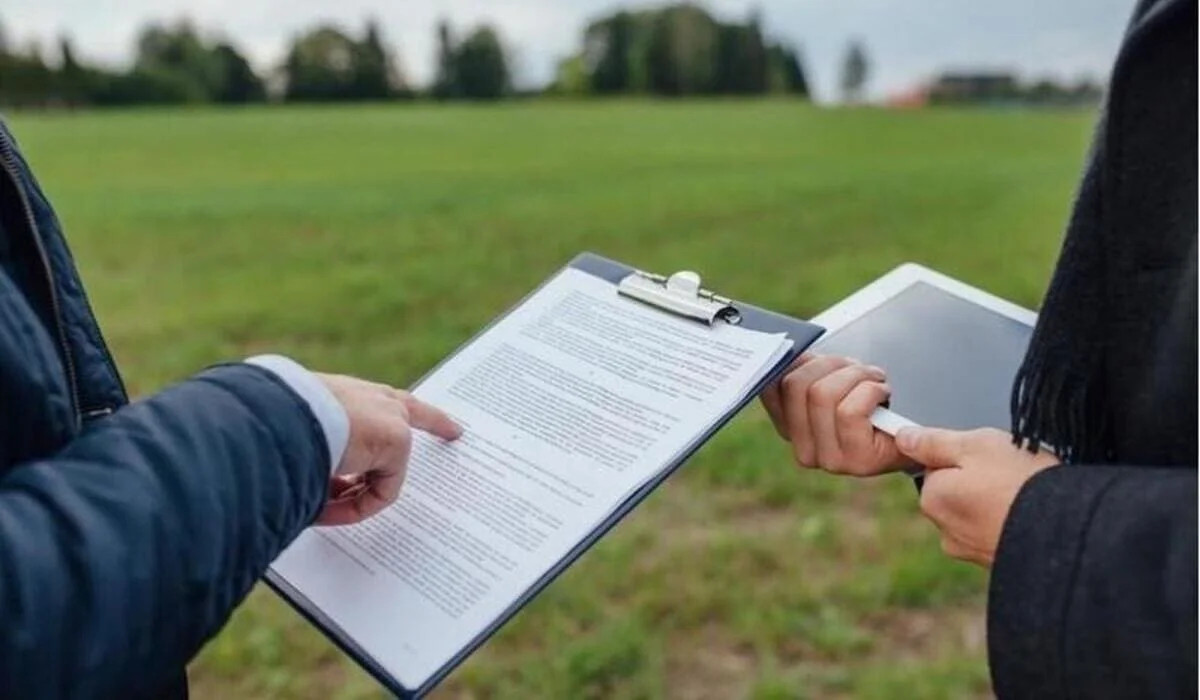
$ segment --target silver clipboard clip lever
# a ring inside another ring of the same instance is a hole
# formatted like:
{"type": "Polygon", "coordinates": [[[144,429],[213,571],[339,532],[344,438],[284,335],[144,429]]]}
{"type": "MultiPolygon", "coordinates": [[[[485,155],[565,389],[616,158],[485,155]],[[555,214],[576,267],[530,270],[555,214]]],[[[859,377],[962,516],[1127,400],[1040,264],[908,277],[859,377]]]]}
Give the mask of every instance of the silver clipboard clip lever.
{"type": "Polygon", "coordinates": [[[636,270],[618,283],[618,293],[672,313],[705,323],[711,327],[719,320],[734,325],[741,323],[741,315],[731,299],[723,297],[702,288],[699,275],[691,271],[680,271],[668,277],[647,272],[636,270]]]}

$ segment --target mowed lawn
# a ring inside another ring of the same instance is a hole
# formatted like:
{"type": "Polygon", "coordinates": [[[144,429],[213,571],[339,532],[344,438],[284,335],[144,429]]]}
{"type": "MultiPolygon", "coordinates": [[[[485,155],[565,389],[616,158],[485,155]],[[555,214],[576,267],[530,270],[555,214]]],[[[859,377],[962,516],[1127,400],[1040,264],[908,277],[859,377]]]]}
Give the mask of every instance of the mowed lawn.
{"type": "MultiPolygon", "coordinates": [[[[406,385],[580,250],[593,250],[651,270],[693,268],[724,292],[791,314],[808,317],[899,263],[916,260],[1033,307],[1046,287],[1093,119],[1082,113],[837,111],[781,102],[536,104],[449,107],[411,106],[16,116],[11,124],[60,213],[105,330],[134,392],[146,394],[212,363],[268,350],[288,353],[311,366],[406,385]]],[[[441,698],[954,698],[987,696],[983,573],[945,559],[906,479],[848,480],[797,470],[757,405],[739,417],[658,492],[453,675],[435,695],[441,698]]],[[[371,698],[383,695],[377,685],[268,591],[257,590],[190,669],[197,698],[371,698]]]]}

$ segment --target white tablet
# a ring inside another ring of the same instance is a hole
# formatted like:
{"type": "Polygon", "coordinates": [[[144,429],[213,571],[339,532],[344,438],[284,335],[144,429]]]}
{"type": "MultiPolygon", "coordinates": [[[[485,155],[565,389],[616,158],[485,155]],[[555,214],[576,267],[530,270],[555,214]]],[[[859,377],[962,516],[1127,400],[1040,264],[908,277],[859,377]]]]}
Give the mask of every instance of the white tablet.
{"type": "Polygon", "coordinates": [[[892,392],[889,409],[877,409],[871,420],[878,428],[894,435],[900,428],[909,423],[956,429],[987,427],[1011,430],[1010,405],[1013,382],[1031,337],[1036,313],[922,266],[910,263],[900,266],[814,318],[813,322],[826,328],[828,333],[812,347],[813,352],[850,357],[885,369],[892,392]]]}

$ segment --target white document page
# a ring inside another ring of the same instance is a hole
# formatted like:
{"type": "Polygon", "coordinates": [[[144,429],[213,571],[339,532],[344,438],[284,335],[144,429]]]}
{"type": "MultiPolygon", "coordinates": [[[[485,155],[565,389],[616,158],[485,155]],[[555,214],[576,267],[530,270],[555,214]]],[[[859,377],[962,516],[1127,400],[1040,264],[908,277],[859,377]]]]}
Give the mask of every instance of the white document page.
{"type": "Polygon", "coordinates": [[[787,338],[723,324],[708,328],[618,296],[613,284],[569,267],[424,380],[413,394],[444,409],[465,427],[463,437],[451,444],[417,432],[402,496],[393,506],[361,524],[336,528],[310,528],[272,565],[274,570],[407,688],[419,688],[593,530],[637,488],[662,470],[752,389],[792,344],[787,338]]]}

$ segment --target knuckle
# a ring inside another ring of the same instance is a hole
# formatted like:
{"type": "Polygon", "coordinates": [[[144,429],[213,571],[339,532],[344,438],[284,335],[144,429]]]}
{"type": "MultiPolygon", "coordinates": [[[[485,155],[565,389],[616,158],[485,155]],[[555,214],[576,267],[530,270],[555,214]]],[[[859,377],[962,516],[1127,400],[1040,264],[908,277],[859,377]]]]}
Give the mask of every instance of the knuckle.
{"type": "Polygon", "coordinates": [[[806,389],[806,385],[801,374],[796,371],[792,371],[783,377],[778,384],[782,395],[789,396],[797,394],[803,395],[806,389]]]}
{"type": "Polygon", "coordinates": [[[436,408],[416,397],[404,390],[397,389],[395,391],[394,398],[401,403],[410,414],[423,410],[427,412],[434,413],[440,412],[436,408]]]}
{"type": "Polygon", "coordinates": [[[389,426],[390,422],[387,414],[374,406],[371,409],[363,413],[361,422],[364,436],[374,440],[386,440],[389,430],[389,426]]]}
{"type": "Polygon", "coordinates": [[[805,441],[795,441],[792,446],[793,448],[793,456],[798,465],[806,467],[813,466],[813,451],[810,445],[805,441]]]}
{"type": "Polygon", "coordinates": [[[844,465],[842,455],[834,449],[822,449],[818,446],[817,455],[817,460],[821,469],[834,473],[841,473],[844,465]]]}
{"type": "Polygon", "coordinates": [[[832,474],[842,474],[845,466],[839,456],[826,453],[823,454],[818,452],[815,459],[816,464],[814,466],[822,471],[832,474]]]}
{"type": "Polygon", "coordinates": [[[824,382],[816,382],[808,386],[806,394],[810,404],[822,408],[829,407],[833,403],[834,397],[830,386],[824,382]]]}
{"type": "Polygon", "coordinates": [[[860,412],[857,407],[844,400],[834,408],[835,419],[840,423],[849,424],[854,422],[862,417],[860,412]]]}
{"type": "Polygon", "coordinates": [[[411,428],[406,420],[393,414],[378,416],[375,428],[375,432],[383,447],[390,450],[404,448],[411,443],[412,437],[411,428]]]}
{"type": "Polygon", "coordinates": [[[413,437],[413,433],[412,428],[408,422],[404,420],[397,420],[392,427],[393,440],[399,445],[404,446],[411,444],[413,437]]]}

